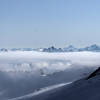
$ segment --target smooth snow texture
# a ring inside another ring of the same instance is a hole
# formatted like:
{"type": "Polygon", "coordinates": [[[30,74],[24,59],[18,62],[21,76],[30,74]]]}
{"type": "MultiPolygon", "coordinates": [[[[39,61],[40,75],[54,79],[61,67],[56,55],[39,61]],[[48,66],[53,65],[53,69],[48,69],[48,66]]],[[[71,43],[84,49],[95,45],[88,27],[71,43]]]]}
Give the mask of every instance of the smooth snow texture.
{"type": "Polygon", "coordinates": [[[10,100],[17,100],[29,98],[35,96],[36,96],[49,91],[55,89],[59,88],[72,83],[73,82],[69,82],[67,83],[63,83],[51,86],[43,88],[38,91],[31,93],[27,95],[15,98],[11,99],[7,99],[10,100]]]}

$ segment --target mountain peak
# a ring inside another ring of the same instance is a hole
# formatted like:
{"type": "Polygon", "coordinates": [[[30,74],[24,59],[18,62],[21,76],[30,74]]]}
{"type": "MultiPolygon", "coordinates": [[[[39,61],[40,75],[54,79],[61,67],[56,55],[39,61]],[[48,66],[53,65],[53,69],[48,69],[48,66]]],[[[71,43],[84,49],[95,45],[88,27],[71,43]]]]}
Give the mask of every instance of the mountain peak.
{"type": "Polygon", "coordinates": [[[91,45],[90,47],[94,48],[98,48],[99,46],[95,44],[91,45]]]}
{"type": "Polygon", "coordinates": [[[74,46],[73,45],[69,45],[68,48],[74,48],[74,46]]]}
{"type": "Polygon", "coordinates": [[[86,78],[89,79],[98,75],[100,75],[100,67],[92,73],[86,78]]]}

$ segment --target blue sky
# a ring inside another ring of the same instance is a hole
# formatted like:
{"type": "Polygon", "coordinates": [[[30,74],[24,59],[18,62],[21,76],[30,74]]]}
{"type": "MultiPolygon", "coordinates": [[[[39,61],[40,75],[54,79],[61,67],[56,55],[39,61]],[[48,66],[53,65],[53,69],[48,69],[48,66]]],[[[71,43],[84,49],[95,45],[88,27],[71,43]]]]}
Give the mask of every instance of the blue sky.
{"type": "Polygon", "coordinates": [[[96,44],[100,45],[100,0],[0,0],[0,47],[5,47],[9,48],[16,47],[31,47],[35,48],[40,47],[47,47],[53,45],[57,47],[64,47],[70,44],[75,45],[73,46],[81,47],[89,45],[96,43],[96,44]]]}

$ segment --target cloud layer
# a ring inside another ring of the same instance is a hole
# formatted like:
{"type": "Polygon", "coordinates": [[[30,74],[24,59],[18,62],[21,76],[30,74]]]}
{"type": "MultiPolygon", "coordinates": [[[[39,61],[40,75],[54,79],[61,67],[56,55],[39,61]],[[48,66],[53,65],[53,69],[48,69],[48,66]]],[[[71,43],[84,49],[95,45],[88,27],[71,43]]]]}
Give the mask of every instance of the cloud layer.
{"type": "Polygon", "coordinates": [[[61,71],[65,71],[64,70],[73,68],[74,70],[75,66],[73,65],[81,65],[76,68],[79,68],[84,66],[85,67],[98,67],[100,64],[100,53],[88,52],[79,52],[63,53],[48,53],[29,51],[31,52],[27,51],[23,52],[16,51],[18,52],[4,52],[0,53],[0,71],[13,71],[34,72],[38,71],[38,70],[44,73],[48,73],[47,74],[61,71]]]}

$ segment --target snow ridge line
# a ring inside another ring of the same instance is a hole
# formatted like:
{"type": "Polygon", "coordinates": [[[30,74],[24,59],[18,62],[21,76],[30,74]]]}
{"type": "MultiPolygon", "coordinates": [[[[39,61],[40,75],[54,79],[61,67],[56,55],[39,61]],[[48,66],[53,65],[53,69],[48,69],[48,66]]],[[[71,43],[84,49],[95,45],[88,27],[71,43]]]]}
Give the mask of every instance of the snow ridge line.
{"type": "Polygon", "coordinates": [[[36,96],[43,93],[56,89],[64,86],[67,85],[71,84],[73,82],[69,82],[67,83],[63,83],[51,86],[43,88],[38,91],[36,91],[27,95],[22,96],[20,97],[9,99],[7,100],[17,100],[29,98],[35,96],[36,96]]]}

